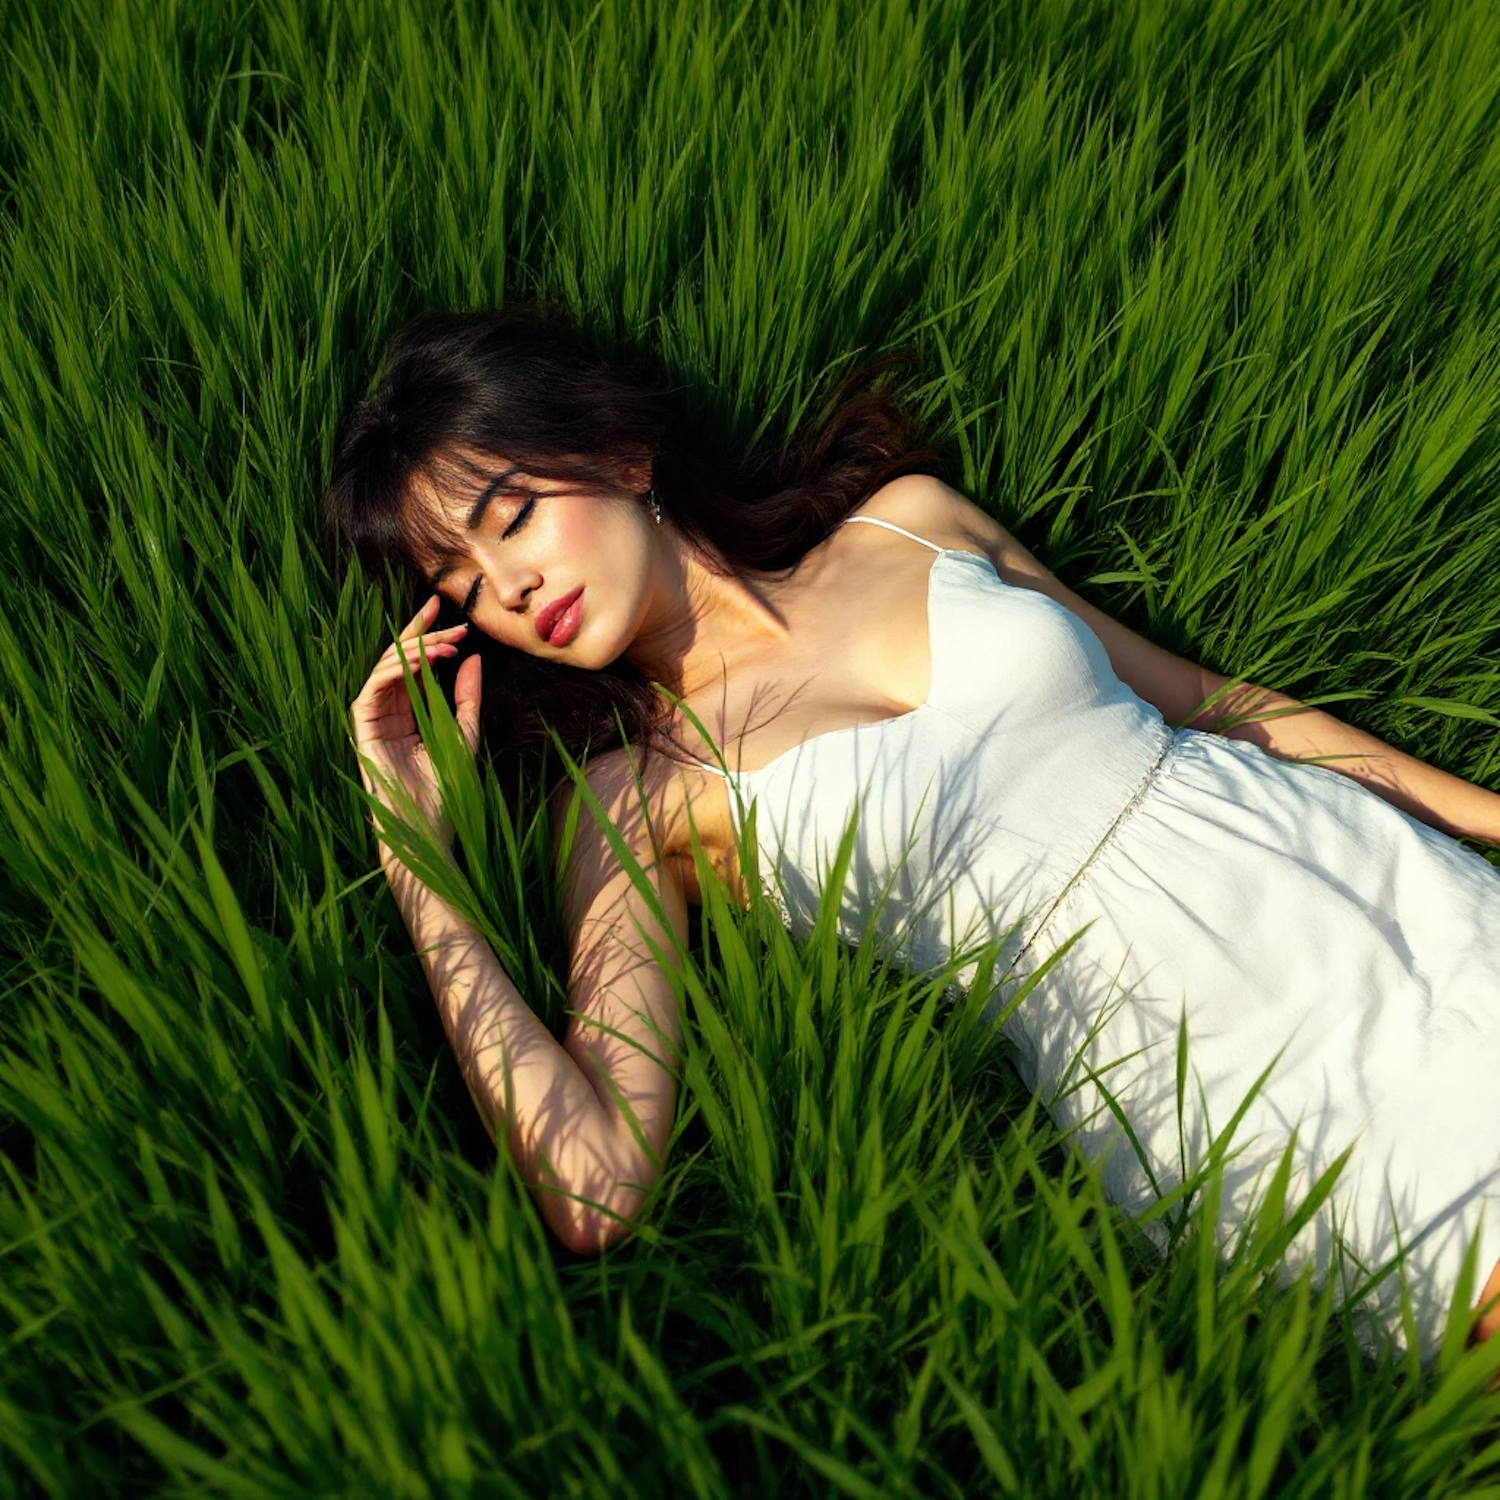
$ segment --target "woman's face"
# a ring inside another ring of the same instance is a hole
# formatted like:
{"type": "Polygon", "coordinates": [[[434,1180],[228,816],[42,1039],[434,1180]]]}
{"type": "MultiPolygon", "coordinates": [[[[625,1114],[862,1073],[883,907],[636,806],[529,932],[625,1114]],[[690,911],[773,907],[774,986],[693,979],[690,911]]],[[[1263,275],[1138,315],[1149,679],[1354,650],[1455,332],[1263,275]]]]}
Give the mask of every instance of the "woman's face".
{"type": "Polygon", "coordinates": [[[590,669],[600,669],[619,658],[641,630],[649,609],[658,547],[657,529],[642,502],[588,491],[568,481],[533,478],[500,462],[487,460],[473,478],[449,476],[417,487],[411,500],[444,525],[452,538],[444,552],[422,558],[432,589],[464,610],[472,625],[505,646],[590,669]]]}

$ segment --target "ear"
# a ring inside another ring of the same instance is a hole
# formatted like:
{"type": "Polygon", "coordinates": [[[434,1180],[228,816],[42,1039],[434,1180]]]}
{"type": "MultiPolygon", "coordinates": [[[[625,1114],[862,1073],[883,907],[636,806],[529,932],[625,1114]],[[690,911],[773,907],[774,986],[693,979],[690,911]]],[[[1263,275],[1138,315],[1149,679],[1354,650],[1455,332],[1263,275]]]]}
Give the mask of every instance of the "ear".
{"type": "Polygon", "coordinates": [[[653,480],[654,461],[650,451],[642,447],[634,447],[621,456],[620,463],[623,482],[627,484],[634,493],[643,494],[651,487],[653,480]]]}

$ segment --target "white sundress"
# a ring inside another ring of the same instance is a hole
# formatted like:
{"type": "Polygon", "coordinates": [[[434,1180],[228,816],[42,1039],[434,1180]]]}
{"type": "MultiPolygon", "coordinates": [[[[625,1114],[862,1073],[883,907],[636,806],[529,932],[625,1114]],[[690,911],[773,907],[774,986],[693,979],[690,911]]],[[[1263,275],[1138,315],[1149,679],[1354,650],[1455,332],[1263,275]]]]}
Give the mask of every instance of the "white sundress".
{"type": "MultiPolygon", "coordinates": [[[[1005,1023],[1024,1079],[1102,1170],[1111,1200],[1132,1214],[1183,1180],[1176,1078],[1178,1022],[1187,1014],[1189,1071],[1181,1119],[1187,1167],[1194,1169],[1278,1050],[1285,1049],[1232,1138],[1216,1232],[1222,1245],[1239,1232],[1297,1126],[1293,1204],[1348,1145],[1355,1145],[1332,1194],[1286,1250],[1284,1277],[1312,1261],[1320,1284],[1329,1269],[1336,1225],[1346,1246],[1344,1294],[1396,1255],[1399,1229],[1423,1362],[1434,1359],[1466,1246],[1479,1236],[1476,1295],[1500,1251],[1500,874],[1481,857],[1336,770],[1280,759],[1247,742],[1165,724],[1161,713],[1117,679],[1100,639],[1071,611],[1038,591],[1006,585],[986,557],[937,545],[876,517],[852,516],[906,535],[936,552],[929,579],[930,695],[917,709],[894,718],[814,735],[758,769],[728,773],[746,805],[756,801],[762,876],[794,935],[807,936],[832,857],[859,798],[857,842],[841,901],[841,932],[854,942],[883,889],[879,934],[908,965],[935,967],[975,938],[1002,935],[1001,962],[1023,979],[1079,929],[1086,929],[1005,1023]],[[1147,1160],[1142,1164],[1079,1056],[1121,1103],[1147,1160]]],[[[1363,1297],[1354,1330],[1369,1351],[1381,1335],[1404,1350],[1396,1273],[1363,1297]]]]}

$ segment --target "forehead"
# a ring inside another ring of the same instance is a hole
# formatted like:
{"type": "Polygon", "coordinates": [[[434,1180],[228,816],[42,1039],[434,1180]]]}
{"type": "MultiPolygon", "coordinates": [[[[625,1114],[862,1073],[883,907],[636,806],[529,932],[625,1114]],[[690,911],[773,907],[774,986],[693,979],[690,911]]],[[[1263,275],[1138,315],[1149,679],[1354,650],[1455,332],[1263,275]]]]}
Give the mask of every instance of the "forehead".
{"type": "Polygon", "coordinates": [[[493,498],[508,488],[525,488],[527,480],[520,468],[504,459],[469,455],[461,453],[439,453],[431,456],[411,474],[407,488],[407,504],[440,525],[460,533],[472,524],[471,517],[480,502],[493,498]]]}
{"type": "Polygon", "coordinates": [[[402,528],[408,549],[418,566],[429,573],[467,552],[466,534],[479,526],[492,502],[525,486],[525,477],[518,468],[501,460],[445,455],[430,460],[410,476],[402,507],[402,528]]]}

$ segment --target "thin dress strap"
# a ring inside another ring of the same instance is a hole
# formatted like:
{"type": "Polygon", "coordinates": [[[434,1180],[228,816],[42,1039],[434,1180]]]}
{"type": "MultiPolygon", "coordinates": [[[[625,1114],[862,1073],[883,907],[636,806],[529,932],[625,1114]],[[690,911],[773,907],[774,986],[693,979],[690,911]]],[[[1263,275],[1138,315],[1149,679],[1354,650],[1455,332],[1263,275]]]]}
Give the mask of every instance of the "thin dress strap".
{"type": "MultiPolygon", "coordinates": [[[[858,522],[864,522],[884,527],[932,549],[936,552],[943,553],[951,550],[942,547],[891,522],[873,516],[851,515],[838,525],[843,525],[858,522]]],[[[725,773],[721,768],[709,761],[695,759],[695,763],[699,768],[719,776],[727,781],[733,779],[733,775],[725,773]]]]}
{"type": "Polygon", "coordinates": [[[948,550],[891,522],[873,516],[850,515],[840,525],[862,522],[879,525],[909,538],[940,553],[948,550]]]}

